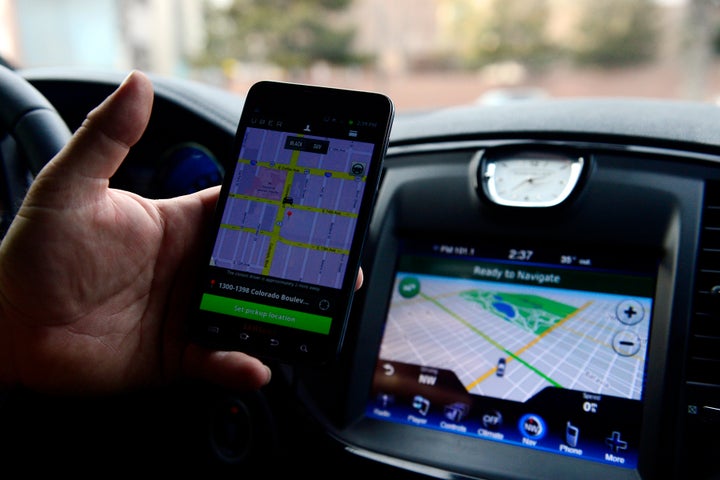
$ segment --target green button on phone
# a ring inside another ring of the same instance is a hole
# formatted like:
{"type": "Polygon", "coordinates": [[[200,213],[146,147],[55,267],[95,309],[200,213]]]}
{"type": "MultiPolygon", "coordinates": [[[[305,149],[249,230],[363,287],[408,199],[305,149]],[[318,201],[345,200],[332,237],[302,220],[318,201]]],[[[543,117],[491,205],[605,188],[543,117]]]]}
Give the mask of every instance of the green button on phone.
{"type": "Polygon", "coordinates": [[[332,317],[323,316],[256,303],[204,293],[200,306],[202,310],[254,320],[277,325],[299,329],[322,334],[329,334],[332,317]]]}

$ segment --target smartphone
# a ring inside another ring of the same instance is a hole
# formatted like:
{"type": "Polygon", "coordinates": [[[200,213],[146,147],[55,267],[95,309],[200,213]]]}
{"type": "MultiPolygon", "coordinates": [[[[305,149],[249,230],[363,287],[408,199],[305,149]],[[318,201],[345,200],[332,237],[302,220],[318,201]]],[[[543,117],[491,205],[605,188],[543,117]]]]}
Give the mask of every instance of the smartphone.
{"type": "Polygon", "coordinates": [[[190,332],[194,341],[214,349],[243,351],[258,357],[290,364],[326,364],[333,361],[340,351],[349,318],[364,241],[373,209],[394,114],[394,107],[391,99],[380,93],[262,80],[251,87],[246,97],[238,126],[232,155],[223,166],[225,170],[190,322],[190,332]]]}

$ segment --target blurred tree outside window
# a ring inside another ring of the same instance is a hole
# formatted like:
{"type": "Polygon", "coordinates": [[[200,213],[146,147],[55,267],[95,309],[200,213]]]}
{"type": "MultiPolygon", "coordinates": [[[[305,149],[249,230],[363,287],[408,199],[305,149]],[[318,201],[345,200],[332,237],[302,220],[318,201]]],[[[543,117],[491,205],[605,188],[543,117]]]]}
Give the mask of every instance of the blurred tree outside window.
{"type": "Polygon", "coordinates": [[[208,36],[206,53],[199,61],[205,64],[221,63],[232,60],[254,63],[270,63],[290,71],[309,68],[318,62],[326,62],[333,65],[349,65],[363,63],[367,58],[354,53],[352,46],[355,32],[353,28],[337,22],[339,14],[348,8],[353,0],[233,0],[228,3],[213,7],[212,3],[208,3],[207,16],[208,36]]]}
{"type": "Polygon", "coordinates": [[[662,31],[657,0],[426,0],[411,2],[363,0],[207,0],[207,47],[202,58],[195,59],[199,65],[222,65],[228,74],[241,63],[245,72],[254,65],[278,68],[288,76],[302,78],[301,74],[321,64],[334,68],[372,67],[381,75],[391,53],[395,64],[406,66],[389,74],[426,71],[501,72],[493,76],[497,82],[521,83],[529,74],[547,71],[560,66],[615,68],[640,65],[656,59],[662,31]],[[425,26],[428,39],[425,49],[409,48],[399,39],[402,34],[417,35],[419,31],[409,29],[413,18],[422,24],[427,22],[427,13],[413,15],[412,4],[424,10],[434,9],[435,27],[425,26]],[[375,50],[362,52],[356,47],[361,39],[375,50]],[[368,24],[373,21],[385,23],[385,30],[370,29],[368,24]],[[379,37],[368,43],[368,34],[379,37]],[[363,3],[364,9],[353,9],[363,3]]]}
{"type": "Polygon", "coordinates": [[[550,12],[548,0],[491,0],[484,3],[469,16],[457,18],[459,25],[451,26],[453,31],[460,32],[463,38],[456,36],[454,43],[468,46],[460,63],[466,68],[475,68],[501,62],[516,62],[529,66],[540,66],[556,55],[556,51],[549,38],[547,28],[550,12]]]}
{"type": "Polygon", "coordinates": [[[125,69],[134,68],[201,80],[243,93],[255,80],[275,79],[328,84],[341,87],[379,90],[391,95],[399,108],[431,108],[478,102],[487,91],[516,89],[520,92],[539,92],[544,96],[631,96],[677,98],[720,102],[720,0],[62,0],[0,0],[0,52],[19,67],[76,66],[125,69]]]}
{"type": "Polygon", "coordinates": [[[570,45],[570,53],[579,64],[585,64],[612,67],[641,64],[653,60],[658,53],[659,31],[657,4],[654,0],[636,0],[632,1],[622,0],[579,0],[582,4],[582,11],[576,32],[576,42],[570,45]]]}

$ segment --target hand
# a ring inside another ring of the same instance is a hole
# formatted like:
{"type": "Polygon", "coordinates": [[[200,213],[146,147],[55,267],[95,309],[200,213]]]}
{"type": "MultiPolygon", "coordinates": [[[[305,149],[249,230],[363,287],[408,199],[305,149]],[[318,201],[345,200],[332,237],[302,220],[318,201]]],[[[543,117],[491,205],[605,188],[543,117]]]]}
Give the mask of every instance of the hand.
{"type": "Polygon", "coordinates": [[[210,352],[185,341],[183,330],[203,228],[211,214],[219,192],[217,187],[173,199],[150,200],[126,191],[109,188],[109,180],[147,126],[153,102],[153,87],[148,77],[136,71],[107,99],[91,113],[64,149],[39,173],[0,247],[0,385],[20,384],[39,391],[104,393],[167,383],[182,375],[205,379],[234,389],[256,389],[270,381],[270,370],[256,359],[240,352],[210,352]]]}

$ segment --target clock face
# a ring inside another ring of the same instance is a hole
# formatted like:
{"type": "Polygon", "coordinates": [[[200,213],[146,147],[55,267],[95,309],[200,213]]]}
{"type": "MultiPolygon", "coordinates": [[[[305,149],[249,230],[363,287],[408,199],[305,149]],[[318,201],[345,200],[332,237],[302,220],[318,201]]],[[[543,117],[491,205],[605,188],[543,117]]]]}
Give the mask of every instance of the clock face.
{"type": "Polygon", "coordinates": [[[483,190],[486,196],[494,203],[505,206],[522,207],[550,207],[560,204],[570,195],[577,184],[582,171],[584,162],[583,158],[554,155],[524,153],[496,159],[484,159],[481,165],[481,175],[483,190]]]}

